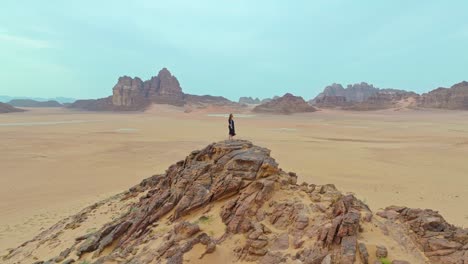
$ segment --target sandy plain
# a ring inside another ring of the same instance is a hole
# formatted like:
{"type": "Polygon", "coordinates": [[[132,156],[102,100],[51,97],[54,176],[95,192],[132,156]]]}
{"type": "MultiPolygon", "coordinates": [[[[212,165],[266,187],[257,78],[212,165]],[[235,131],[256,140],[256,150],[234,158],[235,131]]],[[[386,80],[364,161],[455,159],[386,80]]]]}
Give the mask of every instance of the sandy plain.
{"type": "MultiPolygon", "coordinates": [[[[227,137],[227,121],[222,112],[208,114],[203,111],[184,114],[183,109],[166,106],[158,106],[145,113],[102,113],[74,111],[65,109],[31,109],[27,112],[0,115],[0,256],[8,248],[12,248],[31,238],[41,230],[93,203],[125,190],[151,175],[161,173],[170,165],[183,158],[193,150],[227,137]]],[[[468,120],[468,112],[424,110],[405,111],[346,112],[340,111],[321,111],[313,113],[283,116],[263,115],[239,115],[236,119],[236,128],[239,138],[246,139],[272,150],[272,155],[284,170],[297,172],[300,181],[319,184],[332,183],[345,192],[351,192],[368,204],[373,211],[393,204],[439,210],[449,222],[464,227],[468,226],[468,120]]]]}

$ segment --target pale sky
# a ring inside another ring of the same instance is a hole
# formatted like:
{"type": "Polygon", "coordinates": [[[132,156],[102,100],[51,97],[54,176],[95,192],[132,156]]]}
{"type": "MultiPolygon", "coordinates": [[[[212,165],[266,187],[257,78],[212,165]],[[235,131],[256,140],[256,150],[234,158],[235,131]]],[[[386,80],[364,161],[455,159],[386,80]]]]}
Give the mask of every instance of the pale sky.
{"type": "Polygon", "coordinates": [[[0,10],[0,95],[23,96],[93,98],[109,96],[118,77],[123,75],[138,76],[145,80],[154,75],[163,67],[167,67],[179,80],[185,93],[220,95],[236,100],[241,96],[268,97],[290,92],[308,99],[315,97],[325,86],[335,82],[344,84],[366,81],[382,88],[397,88],[423,92],[442,86],[447,87],[468,78],[468,1],[395,0],[391,1],[361,0],[286,1],[218,0],[157,1],[149,0],[122,1],[60,0],[2,0],[0,10]]]}

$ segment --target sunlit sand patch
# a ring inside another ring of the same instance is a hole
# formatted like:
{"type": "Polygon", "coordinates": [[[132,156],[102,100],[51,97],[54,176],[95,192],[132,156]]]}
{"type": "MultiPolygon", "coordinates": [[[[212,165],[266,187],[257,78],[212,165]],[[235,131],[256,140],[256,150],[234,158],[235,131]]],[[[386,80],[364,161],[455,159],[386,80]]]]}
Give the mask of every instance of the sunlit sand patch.
{"type": "Polygon", "coordinates": [[[299,129],[291,128],[276,128],[271,130],[274,130],[272,131],[285,132],[294,132],[298,130],[299,129]]]}
{"type": "MultiPolygon", "coordinates": [[[[242,118],[251,118],[256,116],[257,115],[249,114],[235,114],[235,117],[242,118]]],[[[207,114],[207,116],[212,117],[223,117],[228,118],[229,116],[229,114],[207,114]]]]}
{"type": "Polygon", "coordinates": [[[138,129],[130,128],[118,128],[120,129],[116,129],[115,132],[122,133],[134,133],[139,131],[138,129]]]}
{"type": "Polygon", "coordinates": [[[0,123],[0,127],[2,126],[6,127],[17,126],[42,126],[49,125],[68,124],[88,123],[91,122],[99,122],[103,120],[70,120],[68,121],[58,121],[38,122],[28,122],[8,123],[0,123]]]}

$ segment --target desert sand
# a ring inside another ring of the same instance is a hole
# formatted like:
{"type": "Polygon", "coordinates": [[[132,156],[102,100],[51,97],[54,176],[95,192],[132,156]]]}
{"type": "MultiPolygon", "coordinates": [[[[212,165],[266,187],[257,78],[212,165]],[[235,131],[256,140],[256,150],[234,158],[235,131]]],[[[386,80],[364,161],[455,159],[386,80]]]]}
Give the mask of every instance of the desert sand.
{"type": "MultiPolygon", "coordinates": [[[[0,115],[0,213],[0,256],[8,248],[12,248],[31,238],[41,230],[93,203],[125,190],[151,175],[163,172],[168,166],[183,158],[191,151],[227,137],[227,121],[222,112],[210,113],[199,111],[188,113],[177,107],[159,106],[145,113],[102,113],[74,111],[63,109],[32,109],[28,112],[0,115]]],[[[272,150],[271,154],[283,169],[296,172],[300,181],[321,184],[332,183],[345,192],[352,192],[375,210],[393,204],[439,210],[449,222],[461,226],[468,227],[468,210],[464,203],[468,198],[468,112],[450,111],[409,110],[403,111],[348,112],[338,111],[320,111],[312,113],[281,116],[250,114],[236,116],[236,130],[239,138],[246,139],[272,150]]]]}

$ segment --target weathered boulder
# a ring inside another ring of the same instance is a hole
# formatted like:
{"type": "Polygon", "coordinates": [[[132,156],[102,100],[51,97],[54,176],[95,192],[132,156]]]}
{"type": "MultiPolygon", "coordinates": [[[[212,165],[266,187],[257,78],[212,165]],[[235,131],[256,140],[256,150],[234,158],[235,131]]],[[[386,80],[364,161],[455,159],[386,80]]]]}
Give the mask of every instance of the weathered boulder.
{"type": "Polygon", "coordinates": [[[468,228],[462,228],[456,227],[446,222],[444,218],[437,212],[429,209],[415,209],[398,206],[390,206],[377,214],[386,219],[391,223],[398,221],[403,223],[406,233],[410,235],[413,240],[431,261],[431,263],[464,263],[468,254],[468,228]]]}

